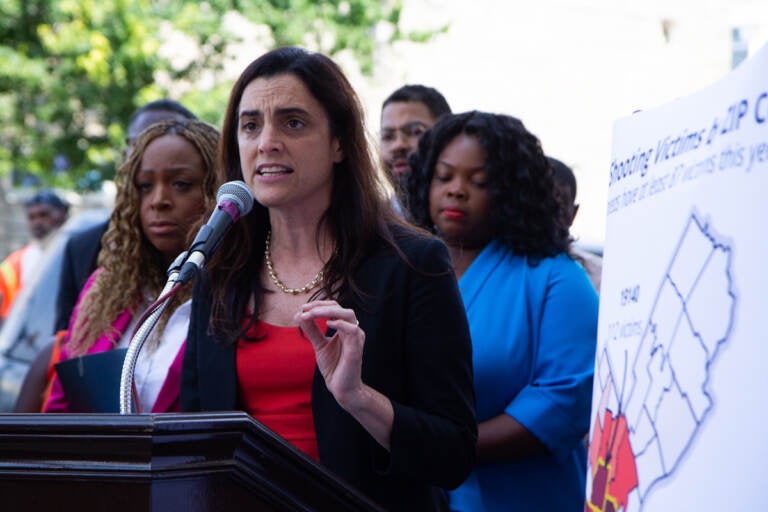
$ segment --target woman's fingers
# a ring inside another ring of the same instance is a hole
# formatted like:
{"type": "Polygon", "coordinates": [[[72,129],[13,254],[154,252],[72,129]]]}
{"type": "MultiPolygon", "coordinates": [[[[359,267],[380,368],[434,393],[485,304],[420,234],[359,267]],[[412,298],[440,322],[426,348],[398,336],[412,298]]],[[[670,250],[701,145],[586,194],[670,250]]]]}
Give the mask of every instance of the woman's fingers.
{"type": "Polygon", "coordinates": [[[315,301],[302,305],[301,309],[297,314],[295,318],[299,322],[311,319],[327,318],[329,327],[337,328],[333,323],[339,320],[344,321],[354,326],[360,325],[354,310],[342,307],[335,301],[324,300],[320,301],[315,301]]]}
{"type": "Polygon", "coordinates": [[[339,306],[338,302],[334,300],[326,299],[328,300],[317,300],[306,303],[301,306],[301,310],[309,310],[319,306],[332,306],[334,305],[339,306]]]}
{"type": "Polygon", "coordinates": [[[340,404],[346,403],[354,397],[359,396],[362,385],[361,374],[362,356],[365,339],[365,333],[360,327],[354,310],[341,307],[336,301],[322,300],[304,304],[294,317],[298,325],[306,334],[314,348],[317,365],[328,389],[340,404]],[[318,326],[318,319],[325,319],[327,327],[336,331],[331,338],[326,337],[318,326]]]}
{"type": "Polygon", "coordinates": [[[302,317],[301,313],[298,313],[294,316],[294,320],[299,328],[310,341],[316,346],[326,340],[325,333],[320,328],[312,317],[302,317]]]}
{"type": "Polygon", "coordinates": [[[346,334],[353,335],[362,329],[359,328],[359,322],[355,319],[354,321],[350,321],[345,319],[339,319],[335,320],[327,320],[327,326],[335,330],[346,334]]]}
{"type": "MultiPolygon", "coordinates": [[[[341,342],[340,337],[345,341],[341,344],[346,345],[351,342],[353,346],[358,347],[349,352],[351,346],[342,351],[346,354],[357,354],[365,339],[365,334],[359,326],[359,322],[355,314],[354,310],[342,307],[335,301],[325,300],[311,302],[303,305],[294,317],[296,323],[317,350],[324,351],[331,348],[329,345],[335,342],[341,342]],[[318,325],[318,319],[326,319],[326,326],[336,332],[332,338],[328,338],[318,325]]],[[[339,346],[333,350],[342,350],[339,346]]]]}

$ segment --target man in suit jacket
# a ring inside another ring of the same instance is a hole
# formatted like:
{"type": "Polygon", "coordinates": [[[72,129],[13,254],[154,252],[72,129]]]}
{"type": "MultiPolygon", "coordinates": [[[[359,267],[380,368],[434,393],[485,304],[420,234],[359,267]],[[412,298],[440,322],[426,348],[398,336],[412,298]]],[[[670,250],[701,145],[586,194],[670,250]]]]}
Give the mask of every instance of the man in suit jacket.
{"type": "Polygon", "coordinates": [[[90,275],[96,267],[97,257],[101,247],[101,238],[107,228],[109,220],[107,220],[96,225],[74,234],[67,242],[65,246],[60,277],[59,293],[56,308],[55,331],[67,330],[69,319],[79,294],[90,275]]]}

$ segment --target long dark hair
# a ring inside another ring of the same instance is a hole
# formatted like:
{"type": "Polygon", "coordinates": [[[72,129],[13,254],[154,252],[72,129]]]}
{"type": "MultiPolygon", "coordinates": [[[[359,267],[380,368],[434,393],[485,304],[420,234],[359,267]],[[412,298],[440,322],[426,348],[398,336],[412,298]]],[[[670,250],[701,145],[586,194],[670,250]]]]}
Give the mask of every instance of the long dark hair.
{"type": "Polygon", "coordinates": [[[539,140],[525,128],[521,121],[511,116],[472,111],[459,114],[445,115],[420,138],[418,150],[410,159],[412,171],[406,180],[406,203],[411,220],[417,225],[434,232],[434,225],[429,213],[429,191],[437,160],[444,149],[453,139],[463,133],[476,137],[487,153],[485,169],[487,173],[487,188],[490,198],[489,222],[492,227],[493,238],[513,249],[516,253],[528,256],[530,261],[567,251],[571,239],[567,227],[561,223],[560,204],[553,180],[553,172],[542,150],[539,140]]]}
{"type": "MultiPolygon", "coordinates": [[[[268,52],[254,61],[246,68],[233,86],[224,120],[220,150],[220,168],[224,174],[223,181],[243,179],[238,143],[238,111],[244,90],[254,79],[289,74],[299,78],[324,109],[329,121],[331,136],[338,139],[345,159],[334,165],[331,201],[318,226],[318,231],[326,226],[334,238],[337,247],[325,267],[323,284],[315,296],[338,297],[342,291],[360,292],[352,275],[367,255],[383,242],[395,246],[388,224],[399,220],[384,195],[385,180],[376,168],[367,141],[362,108],[356,94],[341,70],[329,57],[297,48],[287,47],[268,52]]],[[[216,337],[230,343],[240,337],[244,331],[241,324],[249,297],[254,295],[255,307],[250,319],[251,324],[257,320],[263,290],[259,277],[269,224],[268,209],[256,202],[250,214],[235,225],[208,268],[213,289],[211,324],[216,337]]]]}

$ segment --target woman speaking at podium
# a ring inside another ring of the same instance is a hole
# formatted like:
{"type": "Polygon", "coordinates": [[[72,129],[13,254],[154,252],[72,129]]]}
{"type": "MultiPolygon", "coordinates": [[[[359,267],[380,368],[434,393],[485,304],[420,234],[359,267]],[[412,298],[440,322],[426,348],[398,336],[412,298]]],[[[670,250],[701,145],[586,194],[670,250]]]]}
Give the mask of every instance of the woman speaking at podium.
{"type": "Polygon", "coordinates": [[[474,462],[476,431],[472,385],[471,348],[466,318],[445,245],[434,237],[403,224],[387,204],[382,181],[368,147],[358,98],[337,65],[325,56],[295,48],[283,48],[267,53],[250,64],[234,85],[224,121],[220,157],[224,181],[243,179],[258,201],[250,213],[233,226],[195,288],[182,380],[182,409],[187,411],[244,410],[386,509],[430,511],[446,505],[440,487],[454,488],[468,475],[474,462]]]}

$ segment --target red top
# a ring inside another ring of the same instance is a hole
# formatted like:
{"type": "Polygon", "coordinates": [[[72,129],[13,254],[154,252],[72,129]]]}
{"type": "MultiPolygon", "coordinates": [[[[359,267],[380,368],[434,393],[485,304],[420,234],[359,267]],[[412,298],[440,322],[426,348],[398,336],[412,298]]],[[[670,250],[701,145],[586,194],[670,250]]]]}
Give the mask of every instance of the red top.
{"type": "MultiPolygon", "coordinates": [[[[239,397],[244,410],[313,459],[319,461],[318,449],[311,408],[311,390],[316,362],[311,342],[299,332],[298,327],[285,327],[259,322],[248,330],[247,337],[259,337],[257,341],[238,340],[236,359],[239,397]]],[[[318,323],[325,332],[325,320],[318,323]]]]}

